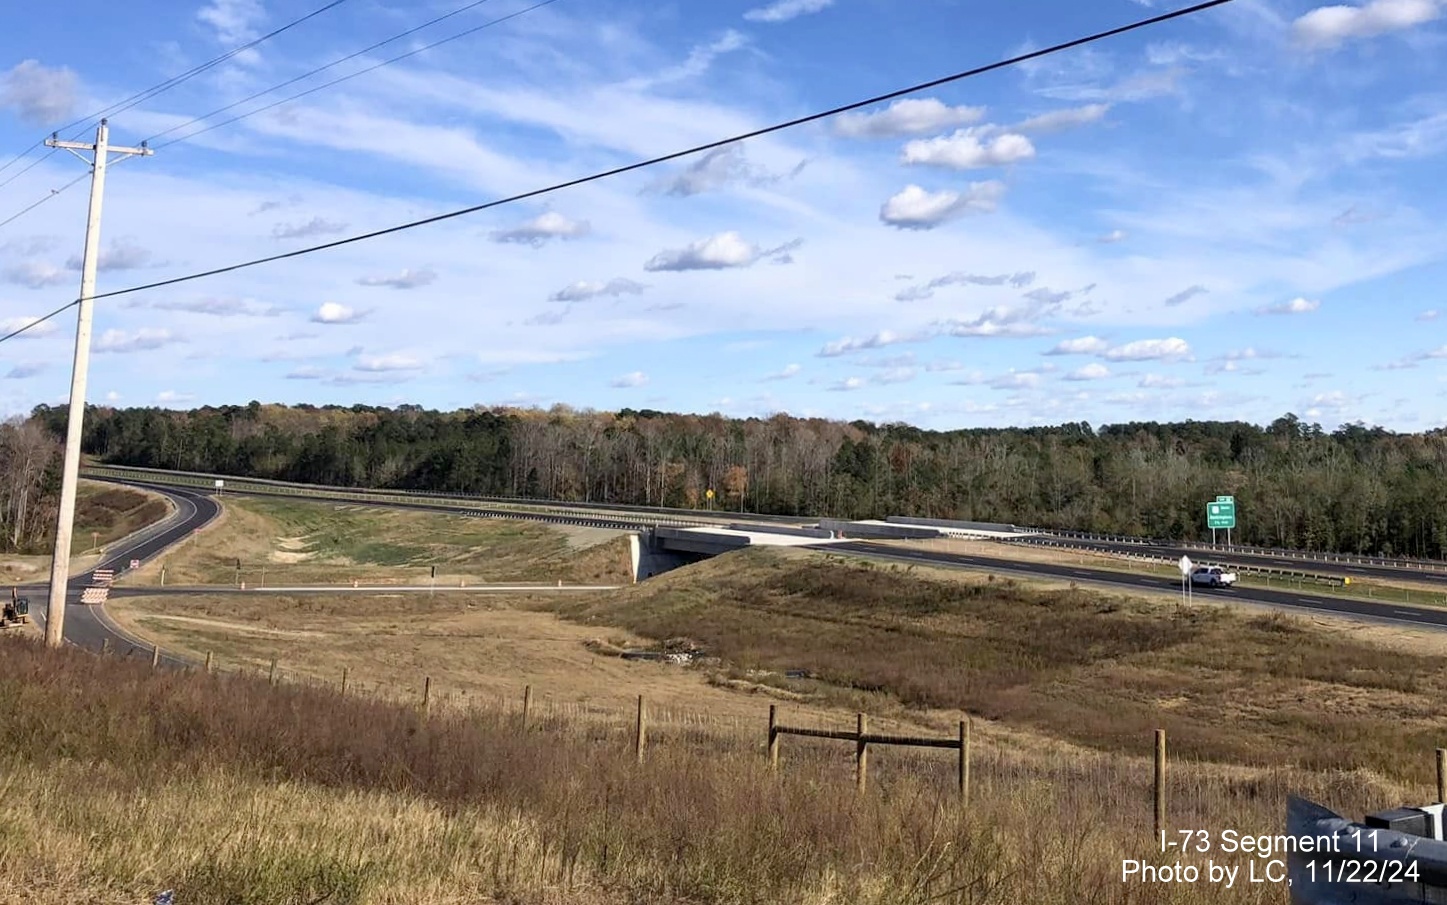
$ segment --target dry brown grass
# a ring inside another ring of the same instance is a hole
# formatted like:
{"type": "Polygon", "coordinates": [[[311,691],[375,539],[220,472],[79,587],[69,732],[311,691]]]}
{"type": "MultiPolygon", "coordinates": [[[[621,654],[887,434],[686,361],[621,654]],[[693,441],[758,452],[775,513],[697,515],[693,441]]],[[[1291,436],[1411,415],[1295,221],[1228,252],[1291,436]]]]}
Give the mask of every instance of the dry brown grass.
{"type": "Polygon", "coordinates": [[[799,551],[747,550],[654,579],[612,597],[550,601],[552,609],[583,623],[615,625],[654,639],[688,634],[734,666],[734,674],[851,707],[963,711],[1105,751],[1135,751],[1155,727],[1169,730],[1175,748],[1192,757],[1227,763],[1375,769],[1413,781],[1426,781],[1447,709],[1447,662],[1437,656],[1382,646],[1293,617],[1255,615],[1215,606],[1180,607],[1081,590],[1041,590],[1023,583],[852,562],[799,551]],[[782,676],[790,669],[806,669],[814,678],[795,681],[782,676]]]}
{"type": "Polygon", "coordinates": [[[240,579],[249,585],[374,583],[427,584],[435,565],[439,584],[521,581],[615,584],[630,581],[626,541],[617,536],[573,535],[540,524],[504,520],[470,519],[448,514],[371,508],[350,505],[226,497],[222,517],[202,532],[122,579],[123,583],[156,584],[164,567],[167,585],[235,584],[238,558],[242,564],[240,579]]]}
{"type": "MultiPolygon", "coordinates": [[[[235,677],[153,674],[143,665],[1,641],[7,669],[0,673],[0,900],[39,905],[139,902],[167,887],[186,905],[325,902],[347,905],[382,903],[723,903],[1053,905],[1089,901],[1109,905],[1280,902],[1283,890],[1267,887],[1143,887],[1119,881],[1121,858],[1150,858],[1148,764],[1130,757],[1021,751],[985,744],[976,751],[972,807],[962,812],[949,797],[947,758],[878,753],[870,793],[856,800],[841,747],[790,743],[780,777],[767,775],[761,742],[682,731],[657,733],[644,766],[633,764],[626,733],[544,719],[525,731],[512,713],[423,717],[416,709],[235,677]]],[[[1286,792],[1305,793],[1351,814],[1424,795],[1425,789],[1392,784],[1363,771],[1341,774],[1226,769],[1180,762],[1170,773],[1171,825],[1278,832],[1286,792]]]]}

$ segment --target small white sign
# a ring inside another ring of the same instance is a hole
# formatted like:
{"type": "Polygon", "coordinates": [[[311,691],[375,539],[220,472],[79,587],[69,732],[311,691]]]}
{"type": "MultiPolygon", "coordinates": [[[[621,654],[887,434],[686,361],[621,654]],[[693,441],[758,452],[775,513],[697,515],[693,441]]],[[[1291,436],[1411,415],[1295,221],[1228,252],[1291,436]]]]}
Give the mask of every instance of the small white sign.
{"type": "Polygon", "coordinates": [[[1182,575],[1185,576],[1190,574],[1192,567],[1192,563],[1188,556],[1183,555],[1178,563],[1179,568],[1182,575]]]}
{"type": "Polygon", "coordinates": [[[224,485],[224,481],[221,479],[215,479],[214,485],[216,489],[222,489],[224,485]]]}
{"type": "Polygon", "coordinates": [[[141,561],[138,559],[131,559],[129,568],[132,570],[138,569],[141,565],[141,561]]]}

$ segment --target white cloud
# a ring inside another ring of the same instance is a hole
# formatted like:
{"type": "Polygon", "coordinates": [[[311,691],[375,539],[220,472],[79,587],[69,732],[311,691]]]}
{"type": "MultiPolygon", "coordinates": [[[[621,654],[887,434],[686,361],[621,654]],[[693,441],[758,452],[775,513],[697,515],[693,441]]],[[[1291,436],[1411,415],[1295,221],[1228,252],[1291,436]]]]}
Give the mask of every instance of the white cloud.
{"type": "Polygon", "coordinates": [[[1189,343],[1180,338],[1174,338],[1139,340],[1108,349],[1104,354],[1105,358],[1112,361],[1136,361],[1177,359],[1186,357],[1190,355],[1189,343]]]}
{"type": "Polygon", "coordinates": [[[424,368],[424,363],[412,356],[396,353],[382,355],[362,356],[354,366],[354,370],[370,373],[400,372],[420,370],[424,368]]]}
{"type": "MultiPolygon", "coordinates": [[[[113,243],[99,254],[96,264],[99,271],[119,271],[144,268],[153,264],[153,256],[150,251],[126,239],[122,239],[113,243]]],[[[66,266],[70,271],[82,271],[83,261],[81,256],[75,255],[67,261],[66,266]]]]}
{"type": "Polygon", "coordinates": [[[916,367],[893,367],[884,369],[874,376],[873,382],[877,384],[886,385],[903,383],[913,380],[918,374],[916,367]]]}
{"type": "Polygon", "coordinates": [[[1421,322],[1429,322],[1437,320],[1439,318],[1440,312],[1436,309],[1430,309],[1419,313],[1414,320],[1421,322]]]}
{"type": "Polygon", "coordinates": [[[1120,242],[1127,238],[1128,234],[1122,230],[1116,229],[1098,238],[1097,242],[1101,244],[1112,244],[1120,242]]]}
{"type": "Polygon", "coordinates": [[[792,363],[787,365],[780,371],[763,378],[767,381],[777,381],[789,379],[797,375],[802,371],[802,367],[796,363],[792,363]]]}
{"type": "Polygon", "coordinates": [[[1108,378],[1113,375],[1107,367],[1099,363],[1090,363],[1065,376],[1065,380],[1076,381],[1090,381],[1108,378]]]}
{"type": "Polygon", "coordinates": [[[48,125],[71,117],[77,103],[77,79],[75,73],[66,67],[48,68],[31,58],[14,66],[0,80],[0,108],[12,109],[23,122],[36,126],[48,125]]]}
{"type": "Polygon", "coordinates": [[[644,373],[640,371],[636,371],[625,375],[621,376],[610,382],[610,386],[614,388],[639,388],[649,384],[649,377],[644,373]]]}
{"type": "Polygon", "coordinates": [[[866,381],[859,377],[850,377],[832,384],[828,389],[834,392],[845,392],[857,390],[862,388],[866,385],[866,381]]]}
{"type": "Polygon", "coordinates": [[[816,13],[832,6],[835,0],[777,0],[769,5],[749,10],[743,16],[746,20],[771,23],[787,21],[799,16],[816,13]]]}
{"type": "Polygon", "coordinates": [[[554,211],[548,211],[514,228],[492,232],[491,237],[494,242],[527,244],[538,248],[553,239],[572,240],[591,234],[591,225],[586,221],[576,221],[554,211]]]}
{"type": "Polygon", "coordinates": [[[1106,340],[1093,336],[1087,336],[1063,341],[1044,354],[1053,355],[1099,354],[1104,352],[1109,348],[1109,344],[1106,340]]]}
{"type": "Polygon", "coordinates": [[[956,131],[953,135],[913,141],[906,144],[901,157],[901,162],[908,165],[929,165],[961,170],[1008,165],[1035,157],[1035,148],[1028,138],[1016,133],[1004,133],[982,139],[980,130],[964,129],[956,131]]]}
{"type": "Polygon", "coordinates": [[[206,297],[198,299],[184,301],[166,300],[149,303],[148,307],[157,310],[164,310],[223,317],[243,316],[260,317],[269,317],[281,315],[285,310],[275,306],[270,306],[246,299],[206,297]]]}
{"type": "Polygon", "coordinates": [[[896,344],[920,341],[926,337],[917,334],[911,335],[898,334],[893,331],[885,330],[863,339],[847,338],[826,344],[817,354],[820,357],[837,357],[859,351],[877,349],[896,344]]]}
{"type": "Polygon", "coordinates": [[[945,129],[977,123],[985,114],[984,107],[949,106],[934,98],[897,100],[886,109],[874,112],[845,114],[836,120],[835,130],[838,134],[850,137],[885,138],[927,134],[945,129]]]}
{"type": "Polygon", "coordinates": [[[25,286],[32,289],[38,289],[65,283],[73,278],[62,269],[41,261],[29,260],[10,265],[0,272],[0,277],[8,282],[25,286]]]}
{"type": "Polygon", "coordinates": [[[218,43],[228,46],[244,44],[258,37],[257,28],[267,19],[261,0],[213,0],[197,12],[196,18],[213,29],[218,43]]]}
{"type": "Polygon", "coordinates": [[[624,278],[616,278],[606,283],[579,281],[552,294],[548,299],[558,302],[570,302],[583,301],[597,297],[615,297],[640,294],[648,287],[640,283],[624,278]]]}
{"type": "Polygon", "coordinates": [[[25,332],[20,334],[16,339],[37,338],[53,334],[58,328],[53,320],[37,323],[40,318],[32,316],[21,316],[17,317],[0,318],[0,336],[8,335],[14,332],[36,324],[25,332]]]}
{"type": "Polygon", "coordinates": [[[339,234],[345,231],[347,227],[346,223],[331,221],[321,217],[315,217],[306,222],[293,224],[279,224],[272,228],[272,237],[279,239],[305,238],[339,234]]]}
{"type": "Polygon", "coordinates": [[[312,316],[311,321],[315,323],[333,325],[348,325],[360,322],[370,312],[359,312],[347,306],[333,302],[327,302],[322,304],[312,316]]]}
{"type": "Polygon", "coordinates": [[[196,398],[194,394],[177,392],[173,390],[164,390],[157,394],[156,398],[156,402],[163,405],[170,404],[180,404],[193,402],[196,398]]]}
{"type": "Polygon", "coordinates": [[[1307,314],[1315,312],[1320,308],[1320,301],[1299,297],[1290,301],[1274,305],[1261,307],[1256,310],[1257,315],[1292,315],[1307,314]]]}
{"type": "Polygon", "coordinates": [[[127,331],[115,329],[106,330],[94,343],[92,349],[96,353],[128,353],[154,350],[183,340],[166,328],[142,328],[135,331],[127,331]]]}
{"type": "Polygon", "coordinates": [[[1111,109],[1110,104],[1098,103],[1053,111],[1030,118],[1011,127],[1013,131],[1024,133],[1028,132],[1041,133],[1055,132],[1099,122],[1111,109]]]}
{"type": "Polygon", "coordinates": [[[992,389],[1003,390],[1015,390],[1032,389],[1038,387],[1042,381],[1042,375],[1034,371],[1019,371],[1012,369],[1007,373],[990,380],[988,384],[992,389]]]}
{"type": "Polygon", "coordinates": [[[931,229],[961,215],[973,212],[982,213],[993,212],[1006,191],[1004,183],[998,181],[972,182],[964,192],[946,190],[932,193],[912,183],[884,203],[879,214],[881,222],[903,229],[931,229]]]}
{"type": "Polygon", "coordinates": [[[644,265],[646,271],[655,272],[713,270],[747,267],[764,258],[772,257],[781,264],[791,261],[788,252],[799,246],[802,240],[796,240],[776,249],[766,250],[747,242],[736,231],[728,231],[693,243],[684,248],[661,251],[644,265]]]}
{"type": "Polygon", "coordinates": [[[325,372],[321,369],[314,366],[302,366],[291,371],[284,375],[284,379],[291,380],[317,380],[325,377],[325,372]]]}
{"type": "Polygon", "coordinates": [[[1185,381],[1181,378],[1155,374],[1147,374],[1140,381],[1138,386],[1143,389],[1165,389],[1178,388],[1184,385],[1185,381]]]}
{"type": "Polygon", "coordinates": [[[433,271],[425,268],[418,270],[405,269],[395,276],[373,276],[358,278],[357,283],[364,286],[375,287],[383,287],[397,289],[409,289],[418,288],[429,285],[436,281],[438,275],[433,271]]]}
{"type": "Polygon", "coordinates": [[[1362,6],[1335,5],[1319,7],[1298,18],[1291,26],[1296,39],[1308,47],[1332,48],[1352,38],[1364,38],[1414,27],[1437,19],[1443,12],[1438,0],[1371,0],[1362,6]]]}

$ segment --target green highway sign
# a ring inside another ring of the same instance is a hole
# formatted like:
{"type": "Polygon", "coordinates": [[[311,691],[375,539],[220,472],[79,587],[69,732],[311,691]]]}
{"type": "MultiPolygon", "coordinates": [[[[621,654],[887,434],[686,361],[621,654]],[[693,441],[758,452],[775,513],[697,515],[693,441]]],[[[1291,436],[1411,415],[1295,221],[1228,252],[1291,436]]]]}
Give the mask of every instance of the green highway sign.
{"type": "Polygon", "coordinates": [[[1227,497],[1207,504],[1207,528],[1212,529],[1234,529],[1236,524],[1235,505],[1233,498],[1227,497]]]}

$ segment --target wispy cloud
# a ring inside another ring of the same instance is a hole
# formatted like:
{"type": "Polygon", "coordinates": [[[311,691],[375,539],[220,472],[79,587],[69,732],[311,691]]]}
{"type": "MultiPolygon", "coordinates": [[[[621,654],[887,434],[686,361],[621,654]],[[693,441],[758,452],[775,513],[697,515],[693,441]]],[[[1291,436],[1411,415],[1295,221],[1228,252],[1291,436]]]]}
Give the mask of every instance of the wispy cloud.
{"type": "Polygon", "coordinates": [[[759,22],[774,23],[787,21],[800,16],[819,12],[833,5],[834,0],[776,0],[776,2],[746,11],[743,16],[746,20],[759,22]]]}
{"type": "Polygon", "coordinates": [[[339,234],[345,232],[348,224],[328,220],[322,217],[315,217],[303,223],[287,224],[279,224],[273,227],[272,234],[275,239],[284,239],[307,238],[339,234]]]}
{"type": "Polygon", "coordinates": [[[424,268],[418,270],[404,269],[398,275],[384,276],[370,276],[358,278],[357,283],[364,286],[373,287],[382,287],[402,290],[419,288],[430,285],[436,281],[437,275],[433,270],[424,268]]]}
{"type": "Polygon", "coordinates": [[[649,378],[643,371],[636,371],[623,375],[611,381],[609,385],[614,388],[630,389],[643,387],[649,383],[649,378]]]}
{"type": "Polygon", "coordinates": [[[1297,315],[1314,313],[1319,309],[1321,304],[1319,300],[1309,300],[1305,298],[1299,297],[1292,300],[1278,304],[1259,307],[1255,313],[1259,315],[1297,315]]]}
{"type": "Polygon", "coordinates": [[[550,295],[550,301],[561,302],[577,302],[599,297],[619,297],[625,295],[635,295],[643,293],[647,287],[643,284],[624,278],[616,278],[605,283],[582,281],[574,283],[550,295]]]}

